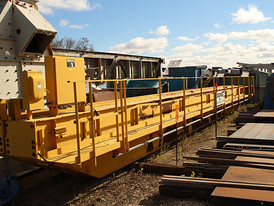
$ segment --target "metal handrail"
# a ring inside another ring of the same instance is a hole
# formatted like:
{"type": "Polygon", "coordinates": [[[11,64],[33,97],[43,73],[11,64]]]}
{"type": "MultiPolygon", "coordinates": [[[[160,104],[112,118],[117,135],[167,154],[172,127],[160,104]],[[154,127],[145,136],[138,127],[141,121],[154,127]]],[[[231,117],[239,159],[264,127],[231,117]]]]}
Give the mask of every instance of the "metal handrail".
{"type": "MultiPolygon", "coordinates": [[[[114,82],[115,104],[115,112],[113,113],[116,117],[116,137],[117,142],[122,141],[122,148],[123,154],[130,150],[129,144],[128,133],[128,124],[127,113],[128,109],[137,109],[139,105],[127,108],[126,86],[125,82],[128,80],[157,80],[154,78],[149,78],[147,79],[126,79],[106,80],[114,82]],[[119,83],[120,103],[120,107],[118,104],[117,82],[119,83]],[[122,140],[120,140],[119,123],[119,114],[121,119],[121,130],[122,140]]],[[[185,126],[187,125],[186,108],[194,105],[186,105],[186,98],[193,95],[200,95],[201,102],[195,103],[195,105],[200,105],[200,118],[203,119],[204,115],[203,108],[204,110],[204,101],[203,99],[204,95],[213,92],[213,95],[217,92],[215,84],[216,82],[216,77],[212,77],[212,90],[208,91],[204,91],[203,82],[204,77],[195,77],[200,79],[200,92],[192,94],[193,93],[186,94],[186,81],[194,78],[184,77],[180,78],[168,78],[171,79],[181,79],[183,86],[182,92],[182,96],[176,97],[176,104],[182,102],[180,111],[184,112],[183,113],[183,121],[179,121],[185,126]]],[[[231,94],[228,96],[231,96],[231,105],[234,105],[234,95],[233,88],[237,87],[237,94],[238,98],[237,103],[240,104],[241,88],[243,92],[242,98],[244,102],[246,98],[245,89],[248,88],[248,98],[255,96],[255,91],[254,76],[251,81],[249,77],[236,77],[223,77],[223,88],[219,89],[219,91],[226,91],[231,89],[231,94]],[[226,84],[226,78],[231,80],[230,88],[226,84]],[[240,87],[240,78],[243,78],[243,83],[240,87]],[[237,85],[234,85],[234,80],[237,79],[237,85]],[[247,85],[246,84],[245,78],[248,78],[247,85]]],[[[91,114],[90,123],[90,137],[92,140],[92,155],[94,159],[94,163],[96,166],[96,148],[94,126],[94,105],[92,95],[92,82],[99,82],[102,80],[88,80],[86,81],[89,85],[90,105],[90,116],[91,114]]],[[[81,163],[81,151],[80,128],[80,122],[77,95],[77,82],[73,82],[74,95],[76,128],[77,149],[78,159],[78,163],[81,163]]],[[[161,86],[161,80],[164,78],[157,78],[159,83],[158,89],[159,89],[158,95],[159,115],[159,130],[161,136],[164,132],[163,123],[163,113],[162,109],[163,105],[162,98],[163,98],[161,86]]],[[[216,114],[218,108],[216,105],[216,95],[214,95],[214,101],[212,107],[216,114]]],[[[103,117],[98,116],[95,118],[99,120],[103,117]]],[[[224,111],[226,108],[226,102],[223,106],[224,111]]],[[[171,102],[169,100],[164,103],[171,102]]],[[[204,88],[210,88],[209,86],[204,88]]]]}

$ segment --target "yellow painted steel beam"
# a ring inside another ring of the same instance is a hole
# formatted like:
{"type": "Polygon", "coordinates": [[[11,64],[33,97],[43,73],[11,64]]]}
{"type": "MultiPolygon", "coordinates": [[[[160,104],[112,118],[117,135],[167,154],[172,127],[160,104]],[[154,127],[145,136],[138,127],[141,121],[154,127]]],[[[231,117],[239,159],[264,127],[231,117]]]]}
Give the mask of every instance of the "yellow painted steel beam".
{"type": "MultiPolygon", "coordinates": [[[[162,136],[171,128],[174,128],[176,121],[176,106],[181,104],[181,108],[178,113],[178,126],[183,126],[194,119],[199,118],[209,118],[209,122],[213,120],[207,116],[216,111],[231,108],[245,99],[245,89],[243,89],[244,94],[241,94],[240,87],[246,88],[252,93],[249,97],[254,94],[250,84],[246,87],[240,84],[240,78],[231,77],[231,85],[222,85],[215,88],[215,78],[213,78],[213,87],[206,87],[188,90],[185,89],[185,80],[183,77],[183,90],[181,91],[162,93],[161,88],[161,80],[159,80],[159,94],[154,94],[127,98],[125,89],[125,80],[119,80],[120,94],[120,104],[118,104],[117,84],[117,80],[114,80],[114,85],[115,99],[102,102],[95,102],[90,98],[90,105],[82,112],[78,110],[77,91],[77,82],[74,83],[75,99],[75,113],[70,109],[63,113],[60,113],[56,116],[36,116],[29,120],[7,121],[6,134],[10,142],[7,155],[17,158],[25,158],[30,162],[42,164],[44,160],[39,156],[41,156],[54,165],[74,171],[84,173],[98,177],[102,177],[158,149],[174,140],[162,136]],[[225,104],[216,107],[216,102],[215,89],[226,92],[225,104]],[[155,142],[144,144],[144,143],[156,137],[155,142]],[[238,85],[233,85],[233,79],[238,80],[238,85]],[[93,110],[97,111],[99,115],[95,116],[93,110]]],[[[89,80],[90,96],[92,98],[92,92],[91,83],[89,80]]],[[[189,126],[189,131],[192,131],[192,126],[189,126]]]]}
{"type": "Polygon", "coordinates": [[[7,109],[6,100],[4,99],[0,99],[0,154],[2,154],[6,153],[6,145],[5,134],[6,136],[5,129],[5,123],[8,118],[7,109]]]}

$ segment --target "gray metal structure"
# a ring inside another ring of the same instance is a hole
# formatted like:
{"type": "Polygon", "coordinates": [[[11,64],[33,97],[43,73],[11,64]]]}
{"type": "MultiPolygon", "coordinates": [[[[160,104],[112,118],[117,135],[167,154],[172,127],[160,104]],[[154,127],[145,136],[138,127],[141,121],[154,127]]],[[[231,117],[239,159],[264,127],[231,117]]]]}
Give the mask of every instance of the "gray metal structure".
{"type": "Polygon", "coordinates": [[[43,55],[48,46],[54,38],[57,32],[37,10],[36,1],[30,1],[0,0],[0,86],[0,99],[4,99],[21,98],[21,72],[24,70],[40,70],[44,71],[44,63],[43,55]]]}
{"type": "Polygon", "coordinates": [[[88,68],[97,68],[96,72],[100,74],[93,77],[95,79],[111,79],[134,78],[150,78],[157,77],[161,75],[160,70],[161,72],[161,64],[165,60],[160,58],[155,57],[141,56],[125,54],[103,52],[85,51],[72,50],[53,48],[53,55],[64,56],[84,57],[85,61],[85,66],[88,68]]]}
{"type": "Polygon", "coordinates": [[[274,69],[274,63],[266,64],[257,63],[259,64],[253,64],[243,63],[237,62],[237,64],[241,67],[246,69],[259,71],[269,73],[270,76],[273,73],[274,69]]]}
{"type": "Polygon", "coordinates": [[[243,63],[237,62],[237,63],[241,68],[241,69],[249,72],[250,74],[250,76],[254,76],[255,78],[255,84],[256,90],[255,97],[251,99],[251,101],[258,102],[264,102],[265,97],[266,93],[266,86],[269,76],[273,73],[274,69],[274,63],[264,64],[259,63],[257,64],[253,64],[243,63]]]}
{"type": "MultiPolygon", "coordinates": [[[[199,66],[195,66],[177,67],[170,67],[169,70],[169,77],[198,77],[202,76],[202,75],[206,70],[207,66],[206,65],[203,65],[199,66]]],[[[194,79],[188,79],[188,81],[186,83],[187,88],[198,88],[199,86],[198,81],[199,83],[199,79],[192,78],[194,79]]]]}

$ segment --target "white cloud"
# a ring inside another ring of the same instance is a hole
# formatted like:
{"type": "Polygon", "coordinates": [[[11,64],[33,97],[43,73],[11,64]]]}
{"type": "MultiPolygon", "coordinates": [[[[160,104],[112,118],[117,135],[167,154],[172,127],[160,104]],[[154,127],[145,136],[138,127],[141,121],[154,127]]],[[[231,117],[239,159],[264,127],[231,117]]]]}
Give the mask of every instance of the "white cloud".
{"type": "Polygon", "coordinates": [[[274,56],[274,29],[261,29],[257,30],[251,30],[244,32],[216,33],[207,33],[203,35],[206,36],[211,40],[217,40],[204,42],[197,44],[188,43],[184,45],[175,47],[167,54],[162,57],[168,60],[177,59],[182,59],[185,65],[208,65],[208,67],[218,66],[222,66],[224,68],[229,68],[235,66],[237,66],[236,62],[261,63],[269,63],[273,62],[274,56]],[[236,40],[246,40],[244,41],[234,41],[236,40]]]}
{"type": "Polygon", "coordinates": [[[203,34],[211,40],[220,41],[218,42],[223,42],[227,41],[228,37],[228,36],[227,34],[217,33],[205,33],[207,34],[203,34]]]}
{"type": "Polygon", "coordinates": [[[274,29],[263,29],[259,30],[250,30],[246,32],[231,32],[229,35],[230,38],[235,39],[251,39],[256,40],[262,42],[269,42],[273,41],[274,37],[274,29]]]}
{"type": "Polygon", "coordinates": [[[40,0],[38,4],[40,12],[45,14],[49,14],[53,15],[55,13],[53,12],[56,8],[56,10],[61,10],[78,11],[82,11],[93,10],[97,8],[101,8],[103,7],[99,4],[95,4],[91,6],[89,1],[87,0],[45,0],[40,0]]]}
{"type": "Polygon", "coordinates": [[[151,31],[148,33],[153,33],[160,36],[167,35],[170,33],[169,30],[166,25],[162,25],[155,30],[157,31],[151,31]]]}
{"type": "Polygon", "coordinates": [[[53,15],[53,11],[52,8],[46,6],[42,4],[37,5],[39,6],[39,11],[44,14],[53,15]]]}
{"type": "Polygon", "coordinates": [[[190,38],[183,36],[178,37],[179,40],[184,41],[194,41],[200,39],[198,38],[200,37],[190,38]]]}
{"type": "Polygon", "coordinates": [[[89,26],[88,24],[81,25],[73,24],[69,24],[69,21],[67,20],[62,19],[62,21],[61,19],[59,25],[62,27],[68,27],[74,29],[82,29],[89,26]]]}
{"type": "Polygon", "coordinates": [[[202,42],[203,45],[207,46],[211,44],[212,43],[208,41],[206,42],[202,42]]]}
{"type": "Polygon", "coordinates": [[[90,25],[86,24],[84,25],[69,25],[70,28],[77,29],[82,29],[89,26],[90,25]]]}
{"type": "Polygon", "coordinates": [[[185,51],[187,52],[177,52],[173,54],[168,56],[168,58],[180,58],[181,59],[187,57],[193,57],[193,52],[185,51]]]}
{"type": "Polygon", "coordinates": [[[273,62],[274,56],[274,42],[266,42],[262,43],[258,42],[256,44],[252,44],[247,46],[240,44],[234,44],[231,42],[227,43],[220,43],[210,46],[206,48],[202,48],[199,52],[192,52],[189,50],[183,51],[185,52],[180,51],[176,51],[164,57],[168,60],[176,58],[177,59],[182,59],[185,65],[199,65],[204,64],[209,66],[207,67],[220,66],[227,68],[237,66],[236,62],[261,63],[269,63],[273,62]]]}
{"type": "Polygon", "coordinates": [[[223,26],[221,24],[217,23],[213,25],[215,26],[214,27],[218,29],[222,28],[223,26]]]}
{"type": "Polygon", "coordinates": [[[187,51],[192,52],[199,51],[203,49],[203,47],[204,46],[195,44],[190,43],[180,46],[178,46],[172,49],[174,51],[187,51]]]}
{"type": "Polygon", "coordinates": [[[147,39],[145,39],[141,37],[137,37],[133,39],[126,43],[123,43],[110,47],[110,50],[116,52],[123,53],[136,54],[140,54],[145,52],[152,53],[159,53],[164,52],[166,47],[168,46],[168,42],[167,38],[163,37],[147,39]]]}
{"type": "Polygon", "coordinates": [[[59,25],[62,27],[66,27],[69,23],[69,21],[67,20],[62,19],[62,21],[61,19],[59,25]]]}
{"type": "Polygon", "coordinates": [[[273,41],[274,37],[274,29],[263,29],[259,30],[250,30],[246,32],[239,32],[221,33],[209,33],[203,34],[211,40],[219,41],[220,42],[224,42],[228,40],[229,39],[245,39],[256,40],[260,42],[269,42],[273,41]]]}
{"type": "Polygon", "coordinates": [[[247,10],[241,8],[236,12],[238,13],[234,13],[231,15],[235,17],[231,20],[235,23],[239,24],[248,23],[253,24],[266,21],[271,19],[271,17],[265,17],[262,11],[258,10],[258,8],[254,5],[249,5],[249,9],[247,10]]]}

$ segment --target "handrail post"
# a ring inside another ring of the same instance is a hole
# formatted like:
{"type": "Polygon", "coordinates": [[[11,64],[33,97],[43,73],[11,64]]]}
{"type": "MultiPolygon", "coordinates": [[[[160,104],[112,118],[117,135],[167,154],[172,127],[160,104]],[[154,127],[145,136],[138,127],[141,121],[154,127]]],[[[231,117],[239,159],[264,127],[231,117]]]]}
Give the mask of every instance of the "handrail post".
{"type": "Polygon", "coordinates": [[[232,94],[231,102],[232,106],[234,102],[233,101],[233,91],[234,83],[234,79],[235,78],[231,77],[231,96],[232,94]]]}
{"type": "Polygon", "coordinates": [[[253,96],[255,96],[255,76],[253,76],[253,96]]]}
{"type": "Polygon", "coordinates": [[[243,100],[245,100],[245,78],[247,77],[243,77],[243,100]]]}
{"type": "Polygon", "coordinates": [[[239,106],[240,98],[240,77],[238,77],[238,104],[239,106]]]}
{"type": "Polygon", "coordinates": [[[124,99],[124,105],[125,121],[125,142],[126,150],[129,150],[128,134],[128,129],[127,125],[128,127],[127,123],[128,125],[127,116],[127,107],[126,92],[126,87],[125,80],[122,81],[123,83],[124,99]]]}
{"type": "Polygon", "coordinates": [[[226,87],[225,81],[225,77],[223,77],[223,90],[225,90],[225,85],[226,87]]]}
{"type": "Polygon", "coordinates": [[[96,154],[95,139],[94,124],[94,120],[93,103],[92,86],[92,82],[89,82],[89,90],[90,110],[91,114],[90,129],[90,137],[92,140],[92,149],[93,147],[92,154],[92,158],[94,158],[94,164],[96,167],[97,163],[96,154]]]}
{"type": "Polygon", "coordinates": [[[251,96],[250,89],[250,76],[248,76],[248,98],[252,97],[251,96]]]}
{"type": "Polygon", "coordinates": [[[200,77],[200,86],[201,100],[201,110],[200,114],[202,119],[203,119],[203,89],[202,85],[203,81],[202,77],[200,77]]]}
{"type": "Polygon", "coordinates": [[[214,76],[213,79],[213,88],[214,102],[214,106],[215,120],[215,137],[217,137],[217,97],[216,92],[217,94],[216,88],[217,90],[216,85],[216,81],[214,76]]]}
{"type": "Polygon", "coordinates": [[[115,114],[116,118],[116,130],[117,142],[119,142],[119,123],[118,108],[118,101],[117,97],[118,99],[117,90],[117,81],[114,81],[114,86],[115,102],[115,108],[116,116],[115,114]]]}
{"type": "Polygon", "coordinates": [[[81,149],[80,142],[80,132],[79,125],[80,127],[79,122],[79,112],[77,96],[77,83],[75,82],[73,82],[74,94],[75,111],[76,121],[76,128],[77,150],[78,157],[77,158],[77,163],[81,163],[81,156],[80,147],[81,149]]]}
{"type": "Polygon", "coordinates": [[[120,96],[120,104],[121,120],[122,136],[123,154],[124,152],[125,154],[126,150],[125,140],[124,129],[124,119],[123,115],[124,111],[123,106],[123,97],[122,86],[123,88],[122,83],[122,81],[119,81],[119,88],[120,92],[119,90],[120,96]]]}
{"type": "Polygon", "coordinates": [[[214,110],[215,114],[217,111],[217,107],[216,100],[217,102],[216,95],[216,81],[214,76],[213,81],[213,88],[214,102],[214,108],[213,106],[214,110]]]}
{"type": "MultiPolygon", "coordinates": [[[[225,84],[226,79],[224,75],[223,80],[223,90],[225,93],[226,95],[227,92],[225,86],[226,88],[226,82],[225,84]]],[[[226,108],[226,104],[225,99],[226,101],[226,96],[225,94],[224,105],[223,107],[225,111],[226,108]]]]}
{"type": "Polygon", "coordinates": [[[183,100],[183,104],[184,116],[184,125],[186,125],[186,97],[185,84],[185,80],[187,79],[183,78],[183,96],[184,96],[183,100]]]}
{"type": "Polygon", "coordinates": [[[162,111],[162,98],[161,83],[161,79],[159,78],[158,82],[159,80],[159,100],[160,114],[160,133],[162,136],[163,132],[163,126],[162,111]]]}

